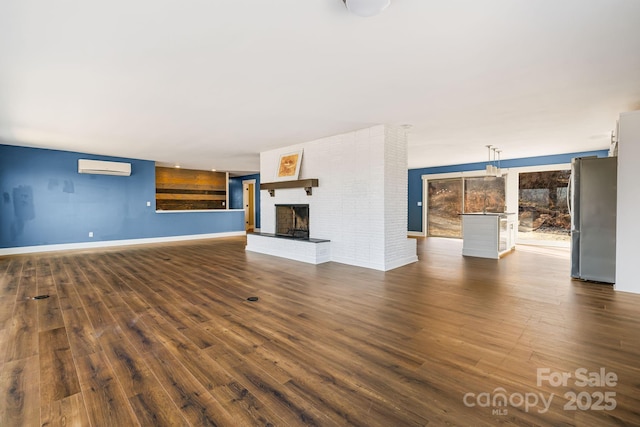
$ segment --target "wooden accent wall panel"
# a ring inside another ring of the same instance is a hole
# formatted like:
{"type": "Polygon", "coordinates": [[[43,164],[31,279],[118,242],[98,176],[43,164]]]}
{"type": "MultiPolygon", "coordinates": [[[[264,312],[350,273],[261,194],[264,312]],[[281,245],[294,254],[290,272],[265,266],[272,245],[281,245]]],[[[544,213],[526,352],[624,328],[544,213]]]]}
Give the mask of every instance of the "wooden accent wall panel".
{"type": "Polygon", "coordinates": [[[227,191],[227,177],[225,172],[219,172],[161,167],[156,167],[156,210],[185,210],[208,209],[226,209],[227,191]]]}

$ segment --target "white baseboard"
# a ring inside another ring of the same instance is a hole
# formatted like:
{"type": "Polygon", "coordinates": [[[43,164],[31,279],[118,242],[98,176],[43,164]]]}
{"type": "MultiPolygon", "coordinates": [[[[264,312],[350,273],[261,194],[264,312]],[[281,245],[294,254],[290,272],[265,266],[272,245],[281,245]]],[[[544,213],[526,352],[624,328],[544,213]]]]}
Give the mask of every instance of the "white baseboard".
{"type": "Polygon", "coordinates": [[[385,268],[384,264],[365,261],[357,260],[350,258],[336,257],[332,257],[331,260],[332,262],[359,267],[376,270],[381,271],[385,271],[385,268]]]}
{"type": "Polygon", "coordinates": [[[389,271],[396,268],[413,263],[418,261],[418,256],[410,256],[405,258],[401,259],[388,263],[383,263],[367,262],[356,260],[336,257],[331,259],[332,262],[335,262],[348,265],[365,268],[381,271],[389,271]]]}
{"type": "Polygon", "coordinates": [[[516,244],[519,245],[542,246],[553,247],[566,248],[570,248],[572,242],[568,241],[561,241],[545,240],[539,239],[541,240],[536,240],[516,239],[516,244]]]}
{"type": "Polygon", "coordinates": [[[64,244],[45,245],[18,247],[0,249],[0,256],[44,252],[84,249],[88,249],[146,244],[194,240],[240,236],[246,235],[246,231],[236,231],[234,232],[227,232],[191,235],[172,236],[153,238],[102,241],[64,244]]]}
{"type": "Polygon", "coordinates": [[[418,261],[418,259],[417,255],[413,255],[411,256],[407,256],[407,257],[395,260],[394,261],[385,263],[385,271],[387,271],[407,265],[418,261]]]}

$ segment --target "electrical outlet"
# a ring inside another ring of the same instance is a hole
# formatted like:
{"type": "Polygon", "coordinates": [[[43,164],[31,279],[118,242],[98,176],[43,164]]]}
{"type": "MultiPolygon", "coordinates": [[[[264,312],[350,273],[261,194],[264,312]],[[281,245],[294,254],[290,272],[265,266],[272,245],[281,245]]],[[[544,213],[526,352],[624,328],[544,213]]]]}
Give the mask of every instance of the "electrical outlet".
{"type": "Polygon", "coordinates": [[[151,206],[151,202],[149,201],[147,201],[146,204],[147,207],[150,207],[151,206]]]}
{"type": "Polygon", "coordinates": [[[89,236],[91,239],[94,235],[94,233],[93,232],[89,232],[89,236]]]}

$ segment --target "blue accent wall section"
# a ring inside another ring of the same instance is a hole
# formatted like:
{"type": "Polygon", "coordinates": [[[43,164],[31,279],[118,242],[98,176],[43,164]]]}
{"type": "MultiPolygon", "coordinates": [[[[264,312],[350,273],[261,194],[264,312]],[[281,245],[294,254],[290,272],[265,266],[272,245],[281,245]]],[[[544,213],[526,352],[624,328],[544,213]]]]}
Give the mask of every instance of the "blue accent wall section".
{"type": "MultiPolygon", "coordinates": [[[[423,198],[422,175],[470,171],[484,170],[488,162],[473,163],[414,169],[408,170],[408,231],[422,232],[422,224],[423,222],[422,213],[423,206],[417,206],[418,202],[424,202],[423,198]]],[[[608,157],[608,150],[582,152],[514,159],[507,159],[500,162],[502,168],[511,168],[570,163],[572,158],[591,156],[604,157],[608,157]]]]}
{"type": "Polygon", "coordinates": [[[243,209],[243,186],[242,181],[256,179],[255,192],[255,206],[256,222],[255,227],[260,229],[260,174],[252,174],[243,176],[235,177],[229,179],[229,192],[230,194],[229,201],[231,209],[243,209]]]}
{"type": "Polygon", "coordinates": [[[121,240],[244,231],[244,216],[242,211],[191,212],[183,213],[155,213],[155,162],[149,161],[117,158],[70,152],[0,145],[0,248],[121,240]],[[78,174],[78,162],[79,158],[126,162],[132,164],[132,173],[130,177],[117,176],[78,174]],[[93,238],[88,237],[90,232],[95,233],[93,238]],[[151,201],[151,207],[146,206],[147,201],[151,201]]]}
{"type": "Polygon", "coordinates": [[[242,179],[235,177],[229,177],[229,209],[243,209],[243,192],[242,179]]]}

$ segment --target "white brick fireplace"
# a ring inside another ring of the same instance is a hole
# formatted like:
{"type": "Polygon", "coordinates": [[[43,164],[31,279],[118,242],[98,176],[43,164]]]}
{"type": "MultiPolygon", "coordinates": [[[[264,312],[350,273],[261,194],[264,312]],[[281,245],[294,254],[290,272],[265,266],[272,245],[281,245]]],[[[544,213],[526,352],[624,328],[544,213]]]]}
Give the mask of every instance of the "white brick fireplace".
{"type": "MultiPolygon", "coordinates": [[[[317,178],[319,183],[310,196],[301,188],[276,189],[272,198],[266,190],[261,193],[261,232],[275,234],[276,204],[309,204],[309,238],[330,240],[330,253],[322,259],[385,271],[416,261],[416,241],[407,237],[407,141],[406,130],[401,127],[380,125],[373,127],[261,153],[260,167],[262,183],[274,182],[280,154],[304,149],[299,179],[317,178]]],[[[252,235],[247,235],[247,250],[292,258],[286,251],[274,251],[267,240],[252,240],[252,235]]],[[[272,238],[274,247],[283,245],[280,238],[272,238]]]]}

